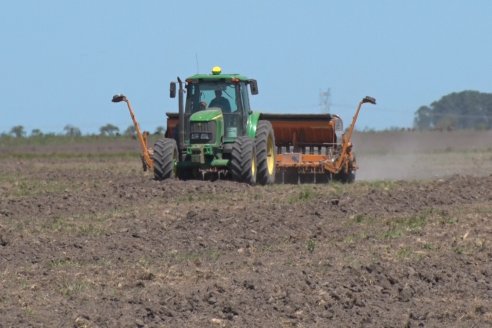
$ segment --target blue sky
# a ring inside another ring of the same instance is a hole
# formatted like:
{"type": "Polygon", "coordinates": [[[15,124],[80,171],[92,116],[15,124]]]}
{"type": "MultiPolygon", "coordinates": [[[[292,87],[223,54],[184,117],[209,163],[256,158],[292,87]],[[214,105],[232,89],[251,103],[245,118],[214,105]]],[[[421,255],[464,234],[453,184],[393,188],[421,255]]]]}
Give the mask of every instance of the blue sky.
{"type": "Polygon", "coordinates": [[[110,122],[124,129],[132,123],[124,105],[109,102],[114,93],[124,93],[131,99],[142,128],[151,131],[165,124],[165,111],[177,111],[177,101],[168,97],[169,82],[179,76],[184,78],[197,72],[209,72],[213,65],[221,65],[224,72],[240,73],[258,80],[260,93],[251,100],[254,109],[266,112],[319,113],[319,92],[331,88],[332,112],[341,115],[346,123],[351,120],[356,103],[366,95],[377,97],[378,105],[361,113],[357,128],[383,129],[395,126],[409,127],[419,106],[428,104],[451,92],[466,90],[491,92],[492,30],[492,1],[427,0],[401,1],[394,0],[294,1],[213,1],[45,0],[20,0],[0,2],[0,95],[2,103],[0,111],[0,132],[8,132],[12,126],[20,124],[29,132],[36,127],[46,132],[61,133],[66,124],[76,125],[85,133],[97,132],[100,126],[110,122]]]}

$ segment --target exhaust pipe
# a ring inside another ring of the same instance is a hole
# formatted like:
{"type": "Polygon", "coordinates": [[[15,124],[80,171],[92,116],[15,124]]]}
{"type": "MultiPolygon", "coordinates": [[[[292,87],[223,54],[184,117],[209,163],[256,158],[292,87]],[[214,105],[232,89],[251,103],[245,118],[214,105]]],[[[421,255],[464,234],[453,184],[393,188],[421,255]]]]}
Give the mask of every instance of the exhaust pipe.
{"type": "Polygon", "coordinates": [[[184,160],[185,144],[184,140],[185,136],[184,128],[185,126],[184,119],[185,121],[184,108],[184,92],[182,80],[178,77],[177,78],[179,85],[179,96],[178,100],[179,112],[179,127],[178,146],[179,152],[181,156],[180,160],[184,160]]]}

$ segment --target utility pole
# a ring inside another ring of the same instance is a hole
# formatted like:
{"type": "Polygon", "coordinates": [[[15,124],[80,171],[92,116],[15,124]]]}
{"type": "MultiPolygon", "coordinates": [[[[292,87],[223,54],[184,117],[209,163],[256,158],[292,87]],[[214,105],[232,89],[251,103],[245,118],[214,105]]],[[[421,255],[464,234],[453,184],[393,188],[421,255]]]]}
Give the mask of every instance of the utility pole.
{"type": "Polygon", "coordinates": [[[330,113],[331,107],[331,89],[329,88],[324,91],[320,91],[320,95],[319,100],[320,111],[323,113],[330,113]]]}

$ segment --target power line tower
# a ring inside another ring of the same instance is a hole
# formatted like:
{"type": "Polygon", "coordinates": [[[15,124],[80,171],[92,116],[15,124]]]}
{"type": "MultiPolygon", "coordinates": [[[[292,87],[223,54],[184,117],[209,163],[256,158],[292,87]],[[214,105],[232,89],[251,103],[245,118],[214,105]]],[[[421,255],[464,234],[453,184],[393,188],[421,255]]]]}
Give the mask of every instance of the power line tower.
{"type": "Polygon", "coordinates": [[[319,100],[320,111],[323,113],[330,113],[332,103],[331,102],[331,89],[329,88],[324,91],[320,91],[320,95],[319,100]]]}

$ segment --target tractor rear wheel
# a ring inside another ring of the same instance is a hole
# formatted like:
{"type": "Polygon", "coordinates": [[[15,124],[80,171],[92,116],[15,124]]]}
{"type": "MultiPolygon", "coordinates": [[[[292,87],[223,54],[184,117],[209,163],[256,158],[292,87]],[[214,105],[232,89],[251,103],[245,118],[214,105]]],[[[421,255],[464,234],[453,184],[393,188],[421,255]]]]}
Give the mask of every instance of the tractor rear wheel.
{"type": "Polygon", "coordinates": [[[261,120],[257,124],[255,143],[257,154],[257,161],[258,171],[257,176],[258,182],[262,185],[273,184],[275,181],[275,163],[276,151],[274,133],[271,123],[269,121],[261,120]]]}
{"type": "Polygon", "coordinates": [[[176,164],[178,160],[178,151],[175,139],[162,138],[155,143],[153,151],[153,156],[154,176],[156,180],[162,180],[170,178],[174,178],[176,175],[176,164]]]}
{"type": "Polygon", "coordinates": [[[230,171],[233,180],[246,183],[252,185],[256,184],[257,171],[256,160],[256,151],[255,144],[253,140],[246,136],[238,137],[233,145],[231,154],[230,171]]]}

